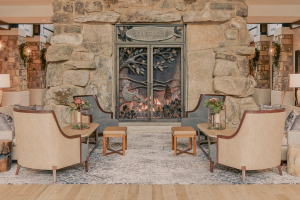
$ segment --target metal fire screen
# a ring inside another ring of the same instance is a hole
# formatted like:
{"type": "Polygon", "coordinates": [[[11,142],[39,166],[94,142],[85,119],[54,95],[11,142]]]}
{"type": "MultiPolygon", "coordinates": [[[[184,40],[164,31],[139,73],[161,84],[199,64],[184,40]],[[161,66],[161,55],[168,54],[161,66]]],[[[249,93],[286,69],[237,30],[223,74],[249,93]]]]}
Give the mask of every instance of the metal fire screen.
{"type": "Polygon", "coordinates": [[[116,117],[121,121],[179,121],[183,117],[184,109],[184,78],[185,72],[184,68],[185,46],[185,29],[184,25],[176,25],[164,27],[160,26],[155,27],[151,26],[124,26],[116,25],[116,77],[117,82],[116,87],[116,117]]]}

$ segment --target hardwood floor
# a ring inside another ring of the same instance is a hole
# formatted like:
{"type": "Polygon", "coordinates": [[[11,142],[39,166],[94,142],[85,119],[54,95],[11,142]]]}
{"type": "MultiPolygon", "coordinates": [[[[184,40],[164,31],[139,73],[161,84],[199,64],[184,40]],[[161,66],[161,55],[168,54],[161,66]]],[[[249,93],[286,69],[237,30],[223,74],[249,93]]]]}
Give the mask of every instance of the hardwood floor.
{"type": "Polygon", "coordinates": [[[224,200],[292,200],[300,199],[300,185],[62,185],[55,184],[51,185],[0,185],[0,200],[224,200]]]}

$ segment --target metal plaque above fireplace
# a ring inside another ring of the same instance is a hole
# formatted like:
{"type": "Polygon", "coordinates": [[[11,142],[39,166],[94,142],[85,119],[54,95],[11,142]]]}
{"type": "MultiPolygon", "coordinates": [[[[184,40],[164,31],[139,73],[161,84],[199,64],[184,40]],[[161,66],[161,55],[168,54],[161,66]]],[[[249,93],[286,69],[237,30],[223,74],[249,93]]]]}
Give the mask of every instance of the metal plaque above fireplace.
{"type": "Polygon", "coordinates": [[[185,45],[183,41],[185,41],[184,25],[169,26],[165,27],[159,26],[122,26],[116,25],[116,78],[117,82],[116,87],[116,117],[121,121],[180,121],[184,111],[184,77],[185,71],[184,69],[185,45]]]}
{"type": "Polygon", "coordinates": [[[155,26],[151,25],[116,25],[116,37],[115,39],[116,43],[122,43],[120,44],[129,43],[140,43],[147,44],[155,42],[162,43],[174,43],[176,44],[185,42],[185,26],[181,24],[177,25],[159,25],[155,26]]]}

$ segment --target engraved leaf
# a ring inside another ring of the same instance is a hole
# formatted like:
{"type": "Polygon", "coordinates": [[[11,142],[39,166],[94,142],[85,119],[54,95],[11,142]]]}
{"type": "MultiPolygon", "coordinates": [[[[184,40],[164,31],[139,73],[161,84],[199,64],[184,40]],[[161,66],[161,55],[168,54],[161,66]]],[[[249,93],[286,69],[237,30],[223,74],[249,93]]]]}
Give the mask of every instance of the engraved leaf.
{"type": "Polygon", "coordinates": [[[142,53],[143,51],[143,49],[141,49],[140,48],[139,53],[142,53]]]}
{"type": "Polygon", "coordinates": [[[177,30],[182,31],[183,29],[183,27],[181,27],[177,30]]]}
{"type": "Polygon", "coordinates": [[[170,49],[172,48],[170,48],[166,49],[167,52],[172,50],[170,49]]]}

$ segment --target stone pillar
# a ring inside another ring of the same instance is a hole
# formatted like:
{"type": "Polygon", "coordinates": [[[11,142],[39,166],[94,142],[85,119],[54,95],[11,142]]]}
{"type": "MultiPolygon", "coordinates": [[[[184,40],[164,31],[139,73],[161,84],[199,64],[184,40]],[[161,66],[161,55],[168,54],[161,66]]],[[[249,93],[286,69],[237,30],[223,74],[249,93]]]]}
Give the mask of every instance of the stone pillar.
{"type": "Polygon", "coordinates": [[[46,47],[45,46],[46,38],[44,37],[39,36],[35,36],[32,38],[27,37],[26,39],[26,43],[29,47],[31,50],[31,58],[29,62],[28,63],[27,70],[28,76],[27,74],[28,84],[28,88],[31,89],[41,89],[46,88],[46,71],[47,70],[42,67],[41,54],[41,50],[46,47]]]}
{"type": "Polygon", "coordinates": [[[269,38],[266,36],[258,36],[254,38],[255,44],[255,48],[257,48],[260,53],[260,56],[258,61],[258,65],[256,70],[254,73],[254,77],[257,83],[257,87],[255,88],[268,89],[270,88],[270,58],[269,51],[270,45],[272,45],[269,38]]]}
{"type": "MultiPolygon", "coordinates": [[[[293,34],[288,34],[288,32],[285,32],[285,29],[290,29],[288,28],[281,28],[276,30],[275,29],[274,41],[281,45],[281,50],[279,62],[278,67],[273,66],[273,90],[278,91],[284,91],[285,89],[287,78],[289,74],[294,72],[293,59],[294,61],[293,54],[293,34]]],[[[293,91],[293,88],[291,88],[287,87],[287,91],[293,91]]]]}
{"type": "Polygon", "coordinates": [[[3,89],[4,92],[18,92],[27,90],[27,71],[23,65],[23,61],[20,56],[19,51],[18,45],[25,43],[26,31],[18,28],[13,28],[10,30],[0,30],[0,41],[2,45],[2,48],[0,52],[0,74],[10,74],[11,83],[11,87],[3,89]]]}

